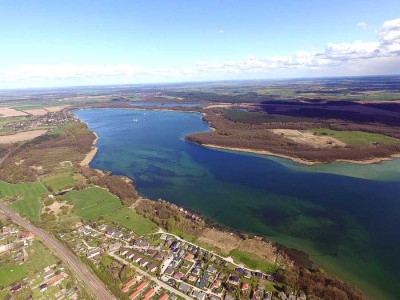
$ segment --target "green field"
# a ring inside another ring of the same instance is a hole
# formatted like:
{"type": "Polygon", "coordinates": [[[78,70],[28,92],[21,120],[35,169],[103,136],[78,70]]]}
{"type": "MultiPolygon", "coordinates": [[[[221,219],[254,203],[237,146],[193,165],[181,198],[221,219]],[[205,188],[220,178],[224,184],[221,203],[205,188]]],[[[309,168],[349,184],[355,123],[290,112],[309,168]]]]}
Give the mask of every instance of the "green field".
{"type": "Polygon", "coordinates": [[[325,128],[317,128],[309,130],[315,135],[322,136],[329,136],[337,139],[343,142],[347,145],[352,146],[372,146],[372,142],[377,142],[381,144],[396,144],[400,143],[400,140],[393,138],[380,134],[371,133],[359,131],[338,131],[325,128]]]}
{"type": "Polygon", "coordinates": [[[133,231],[138,235],[146,235],[152,232],[156,227],[154,223],[138,214],[137,212],[127,207],[123,207],[116,211],[111,214],[106,215],[105,218],[110,221],[114,222],[120,225],[133,231]]]}
{"type": "Polygon", "coordinates": [[[17,196],[20,198],[11,204],[12,209],[31,220],[37,221],[40,220],[40,214],[41,204],[39,200],[40,196],[48,192],[44,186],[40,182],[36,182],[15,184],[11,184],[1,181],[0,182],[0,197],[17,196]]]}
{"type": "Polygon", "coordinates": [[[15,265],[12,261],[0,262],[0,287],[6,287],[16,282],[21,280],[29,275],[32,276],[39,273],[43,272],[44,268],[51,265],[56,263],[56,259],[39,241],[34,241],[31,246],[27,247],[27,251],[29,258],[23,264],[19,265],[15,265]]]}
{"type": "Polygon", "coordinates": [[[73,186],[77,182],[76,181],[73,176],[73,173],[69,172],[62,172],[64,173],[60,173],[43,178],[42,181],[46,187],[50,188],[54,191],[56,192],[73,186]]]}
{"type": "Polygon", "coordinates": [[[122,206],[120,200],[107,191],[103,189],[96,187],[91,187],[81,191],[73,191],[69,192],[62,197],[69,202],[74,205],[72,212],[80,217],[85,221],[91,221],[96,220],[100,217],[105,217],[110,214],[112,214],[122,206]]]}
{"type": "Polygon", "coordinates": [[[271,274],[275,272],[276,271],[276,267],[272,264],[269,263],[264,259],[252,253],[247,252],[238,250],[239,249],[235,249],[230,252],[230,256],[233,258],[236,263],[240,263],[245,265],[250,268],[255,269],[271,274]]]}

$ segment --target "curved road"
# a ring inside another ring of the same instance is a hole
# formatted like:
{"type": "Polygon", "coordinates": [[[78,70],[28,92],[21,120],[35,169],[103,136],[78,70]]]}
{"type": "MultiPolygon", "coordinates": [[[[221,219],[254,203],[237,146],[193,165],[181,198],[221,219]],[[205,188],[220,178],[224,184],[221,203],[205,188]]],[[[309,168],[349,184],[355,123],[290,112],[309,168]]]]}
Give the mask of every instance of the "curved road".
{"type": "Polygon", "coordinates": [[[11,210],[0,201],[0,210],[4,212],[13,222],[26,229],[31,231],[53,251],[73,270],[76,275],[87,287],[93,297],[100,300],[107,300],[116,299],[112,293],[108,290],[101,280],[92,273],[89,269],[89,267],[80,262],[76,256],[65,246],[45,231],[33,225],[28,221],[11,210]]]}

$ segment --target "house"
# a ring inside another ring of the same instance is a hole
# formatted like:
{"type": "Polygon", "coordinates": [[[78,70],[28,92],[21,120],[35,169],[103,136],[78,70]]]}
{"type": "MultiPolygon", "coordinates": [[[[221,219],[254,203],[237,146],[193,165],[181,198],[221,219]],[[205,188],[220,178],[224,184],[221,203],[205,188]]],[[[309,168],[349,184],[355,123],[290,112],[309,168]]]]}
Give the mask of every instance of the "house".
{"type": "Polygon", "coordinates": [[[208,281],[204,279],[201,279],[198,284],[199,288],[204,289],[205,289],[206,285],[207,285],[208,281]]]}
{"type": "Polygon", "coordinates": [[[41,284],[38,286],[40,292],[43,292],[47,290],[48,285],[45,283],[41,284]]]}
{"type": "Polygon", "coordinates": [[[142,267],[144,267],[149,264],[149,261],[143,258],[144,259],[142,259],[139,261],[139,265],[142,267]]]}
{"type": "Polygon", "coordinates": [[[232,296],[228,294],[226,294],[224,300],[234,300],[236,299],[232,296]]]}
{"type": "Polygon", "coordinates": [[[128,297],[133,300],[137,298],[140,294],[141,292],[136,290],[128,297]]]}
{"type": "Polygon", "coordinates": [[[132,258],[131,259],[137,263],[139,263],[142,259],[138,254],[134,254],[132,258]]]}
{"type": "Polygon", "coordinates": [[[194,268],[191,273],[194,275],[199,275],[201,271],[200,270],[199,268],[194,268]]]}
{"type": "Polygon", "coordinates": [[[243,283],[241,287],[242,292],[243,291],[245,291],[249,290],[250,286],[248,283],[243,283]]]}
{"type": "Polygon", "coordinates": [[[110,252],[118,250],[122,245],[121,242],[118,241],[108,246],[108,251],[110,251],[110,252]]]}
{"type": "Polygon", "coordinates": [[[157,300],[168,300],[169,296],[168,294],[164,294],[160,296],[157,300]]]}
{"type": "Polygon", "coordinates": [[[198,278],[196,276],[190,275],[188,277],[188,281],[192,282],[196,282],[198,278]]]}
{"type": "Polygon", "coordinates": [[[125,253],[126,255],[129,251],[129,248],[123,247],[121,247],[119,252],[120,254],[125,256],[125,253]]]}
{"type": "Polygon", "coordinates": [[[10,292],[13,293],[19,291],[22,287],[21,283],[18,283],[10,287],[10,292]]]}
{"type": "Polygon", "coordinates": [[[157,253],[157,254],[153,256],[153,258],[159,261],[163,260],[164,258],[164,254],[161,252],[157,253]]]}
{"type": "Polygon", "coordinates": [[[264,296],[263,300],[272,300],[272,292],[268,291],[270,292],[266,292],[264,295],[264,296]]]}
{"type": "Polygon", "coordinates": [[[181,282],[178,288],[181,291],[185,293],[186,293],[190,292],[190,288],[191,289],[189,285],[182,282],[181,282]]]}
{"type": "Polygon", "coordinates": [[[190,268],[191,264],[189,262],[185,261],[182,266],[182,268],[186,269],[190,268]]]}
{"type": "Polygon", "coordinates": [[[134,278],[130,279],[128,282],[127,281],[124,285],[121,291],[124,293],[125,293],[129,290],[131,286],[135,284],[136,280],[136,278],[134,278]]]}
{"type": "Polygon", "coordinates": [[[180,242],[175,240],[175,241],[172,242],[170,246],[170,250],[174,251],[175,250],[179,248],[180,242]]]}
{"type": "Polygon", "coordinates": [[[19,231],[18,234],[19,238],[24,238],[30,241],[32,241],[34,239],[34,235],[31,231],[27,232],[19,231]]]}
{"type": "Polygon", "coordinates": [[[145,293],[145,294],[143,298],[143,300],[146,300],[150,298],[155,294],[155,290],[153,288],[149,290],[145,293]]]}
{"type": "Polygon", "coordinates": [[[137,255],[132,251],[128,251],[125,255],[127,258],[133,260],[133,258],[137,255]]]}
{"type": "Polygon", "coordinates": [[[221,300],[221,299],[213,295],[211,296],[210,296],[209,300],[221,300]]]}
{"type": "Polygon", "coordinates": [[[88,250],[87,254],[87,258],[89,258],[89,259],[101,254],[102,252],[103,251],[99,248],[95,248],[88,250]]]}
{"type": "Polygon", "coordinates": [[[162,235],[161,233],[160,239],[165,240],[167,239],[167,236],[164,232],[162,235]]]}
{"type": "Polygon", "coordinates": [[[47,267],[46,269],[45,267],[45,271],[43,275],[45,280],[46,279],[47,279],[53,276],[54,276],[55,273],[54,270],[47,267]]]}
{"type": "Polygon", "coordinates": [[[105,224],[103,224],[99,226],[98,229],[103,232],[106,231],[107,227],[105,224]]]}
{"type": "Polygon", "coordinates": [[[167,268],[164,273],[167,275],[172,276],[173,272],[174,274],[174,269],[170,267],[167,267],[167,268]]]}
{"type": "Polygon", "coordinates": [[[220,287],[221,285],[221,280],[218,279],[214,281],[211,287],[211,289],[216,289],[220,287]]]}
{"type": "Polygon", "coordinates": [[[207,272],[213,274],[217,272],[217,271],[213,266],[209,265],[206,270],[207,272]]]}
{"type": "Polygon", "coordinates": [[[147,265],[147,270],[150,272],[155,272],[157,269],[157,265],[153,263],[151,263],[147,265]]]}
{"type": "Polygon", "coordinates": [[[206,299],[206,295],[205,293],[200,291],[194,290],[192,293],[193,298],[196,299],[200,300],[204,300],[206,299]]]}
{"type": "Polygon", "coordinates": [[[233,276],[230,276],[228,280],[229,282],[230,283],[234,285],[238,285],[238,284],[240,280],[238,276],[231,275],[233,276]]]}
{"type": "Polygon", "coordinates": [[[185,256],[185,260],[193,260],[194,259],[194,255],[190,253],[189,253],[185,256]]]}
{"type": "Polygon", "coordinates": [[[130,296],[129,295],[130,299],[134,299],[138,297],[143,290],[149,285],[149,282],[145,281],[141,283],[140,283],[133,293],[130,296]]]}
{"type": "Polygon", "coordinates": [[[66,278],[68,277],[68,274],[64,272],[63,272],[58,275],[49,279],[46,283],[48,286],[53,286],[57,285],[66,278]]]}
{"type": "Polygon", "coordinates": [[[178,272],[175,273],[173,277],[176,279],[180,280],[184,275],[183,273],[178,271],[178,272]]]}

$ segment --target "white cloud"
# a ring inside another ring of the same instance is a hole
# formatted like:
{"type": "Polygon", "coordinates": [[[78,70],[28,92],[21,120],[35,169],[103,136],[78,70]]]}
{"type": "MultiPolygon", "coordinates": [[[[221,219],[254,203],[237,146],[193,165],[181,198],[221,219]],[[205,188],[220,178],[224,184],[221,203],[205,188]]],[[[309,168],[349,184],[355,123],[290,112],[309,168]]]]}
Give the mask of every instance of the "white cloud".
{"type": "MultiPolygon", "coordinates": [[[[294,76],[313,76],[388,74],[399,73],[400,57],[400,18],[385,22],[379,30],[375,41],[359,41],[327,44],[323,50],[296,51],[292,56],[270,56],[258,58],[251,55],[238,60],[210,61],[197,61],[192,65],[177,69],[165,69],[149,68],[128,63],[123,63],[114,65],[96,64],[79,65],[71,64],[26,64],[7,69],[0,69],[0,88],[6,88],[12,86],[54,85],[77,84],[106,84],[146,82],[156,82],[179,81],[242,78],[256,78],[279,76],[287,77],[294,76]]],[[[219,34],[223,34],[223,30],[219,30],[219,34]]]]}
{"type": "Polygon", "coordinates": [[[365,22],[359,22],[358,24],[357,22],[357,27],[363,30],[365,30],[369,29],[369,27],[367,23],[365,22]]]}
{"type": "Polygon", "coordinates": [[[209,34],[212,35],[222,35],[226,32],[222,29],[220,29],[211,33],[209,34]]]}

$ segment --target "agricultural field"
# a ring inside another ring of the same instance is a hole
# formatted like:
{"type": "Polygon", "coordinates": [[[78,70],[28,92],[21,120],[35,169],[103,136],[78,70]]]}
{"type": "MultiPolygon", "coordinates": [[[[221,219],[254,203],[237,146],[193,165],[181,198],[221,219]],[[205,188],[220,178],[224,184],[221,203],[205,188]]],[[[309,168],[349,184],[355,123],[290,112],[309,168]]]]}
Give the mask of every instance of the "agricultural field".
{"type": "Polygon", "coordinates": [[[41,209],[40,196],[48,192],[44,185],[39,182],[22,183],[18,184],[12,184],[0,181],[0,197],[2,198],[12,196],[16,196],[18,199],[11,204],[12,209],[31,220],[36,221],[40,220],[40,211],[41,209]]]}
{"type": "Polygon", "coordinates": [[[127,207],[123,207],[116,211],[111,214],[106,215],[104,218],[112,222],[114,222],[122,226],[131,230],[140,236],[150,234],[156,227],[156,225],[148,219],[144,218],[135,211],[127,207]]]}
{"type": "Polygon", "coordinates": [[[400,140],[380,134],[371,133],[359,131],[338,131],[325,128],[317,128],[309,130],[315,135],[318,136],[322,136],[331,137],[339,140],[350,146],[372,146],[373,141],[374,142],[385,145],[395,144],[399,144],[400,140]]]}
{"type": "Polygon", "coordinates": [[[84,190],[78,191],[73,191],[69,192],[62,197],[70,203],[74,205],[72,212],[80,217],[85,221],[91,221],[96,220],[101,217],[105,217],[110,214],[112,214],[119,209],[122,205],[119,199],[107,191],[103,189],[96,187],[89,187],[84,190]]]}
{"type": "Polygon", "coordinates": [[[60,173],[48,176],[42,179],[43,184],[50,190],[57,192],[68,188],[73,187],[76,182],[74,175],[72,172],[64,172],[60,173]]]}

